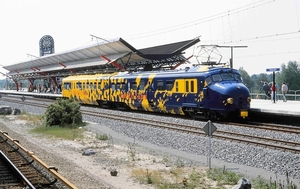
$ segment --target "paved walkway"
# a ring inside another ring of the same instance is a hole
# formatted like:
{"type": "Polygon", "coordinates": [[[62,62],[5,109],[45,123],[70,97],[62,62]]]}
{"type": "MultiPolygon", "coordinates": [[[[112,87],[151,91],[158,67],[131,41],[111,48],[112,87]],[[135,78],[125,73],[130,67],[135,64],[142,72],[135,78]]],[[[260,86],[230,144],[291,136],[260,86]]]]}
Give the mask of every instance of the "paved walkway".
{"type": "Polygon", "coordinates": [[[281,100],[275,102],[270,100],[254,99],[252,99],[250,107],[252,109],[249,111],[263,112],[267,113],[271,113],[281,115],[290,115],[300,117],[300,101],[290,101],[284,102],[281,100]]]}

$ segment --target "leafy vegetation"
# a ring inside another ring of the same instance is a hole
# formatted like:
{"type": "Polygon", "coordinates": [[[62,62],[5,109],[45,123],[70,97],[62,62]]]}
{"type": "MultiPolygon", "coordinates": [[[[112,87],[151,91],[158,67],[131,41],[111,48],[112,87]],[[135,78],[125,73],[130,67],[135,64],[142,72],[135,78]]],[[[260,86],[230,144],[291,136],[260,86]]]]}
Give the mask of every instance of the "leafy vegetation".
{"type": "Polygon", "coordinates": [[[76,102],[71,99],[58,99],[56,102],[47,107],[47,109],[45,113],[45,122],[46,126],[49,126],[58,125],[62,127],[73,127],[74,125],[78,125],[82,124],[82,115],[80,111],[80,107],[79,103],[76,102]]]}
{"type": "MultiPolygon", "coordinates": [[[[280,72],[276,72],[275,75],[275,81],[280,87],[282,82],[284,82],[288,85],[289,89],[290,90],[294,91],[295,90],[300,90],[300,83],[295,81],[297,81],[300,79],[300,63],[299,63],[295,61],[290,61],[286,64],[282,64],[280,70],[280,72]]],[[[248,73],[242,68],[239,69],[239,70],[242,76],[243,80],[245,84],[249,89],[251,93],[254,93],[263,92],[262,89],[263,82],[267,82],[269,83],[273,81],[273,74],[272,72],[268,73],[265,73],[255,74],[250,77],[248,73]]]]}

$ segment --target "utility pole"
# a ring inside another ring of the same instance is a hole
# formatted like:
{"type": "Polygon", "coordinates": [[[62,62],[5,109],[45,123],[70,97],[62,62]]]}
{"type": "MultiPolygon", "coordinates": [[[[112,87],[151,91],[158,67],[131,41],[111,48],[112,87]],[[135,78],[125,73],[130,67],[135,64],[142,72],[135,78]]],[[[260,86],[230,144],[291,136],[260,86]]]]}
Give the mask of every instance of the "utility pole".
{"type": "Polygon", "coordinates": [[[230,68],[233,68],[233,49],[236,48],[247,48],[247,46],[218,46],[216,47],[225,48],[231,48],[231,53],[230,64],[230,68]]]}

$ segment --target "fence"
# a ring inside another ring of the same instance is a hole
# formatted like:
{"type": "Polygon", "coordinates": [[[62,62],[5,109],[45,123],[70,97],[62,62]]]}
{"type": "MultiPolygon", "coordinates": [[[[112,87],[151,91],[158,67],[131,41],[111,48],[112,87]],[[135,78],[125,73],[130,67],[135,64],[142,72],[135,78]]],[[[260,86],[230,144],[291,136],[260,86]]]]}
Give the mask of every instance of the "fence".
{"type": "MultiPolygon", "coordinates": [[[[297,92],[300,92],[300,90],[289,90],[289,93],[287,94],[286,95],[287,100],[298,101],[300,101],[300,94],[297,94],[297,92]],[[292,93],[294,94],[291,94],[292,93]]],[[[265,99],[265,94],[263,93],[252,93],[250,94],[252,99],[265,99]]],[[[277,93],[278,98],[279,100],[283,100],[283,96],[282,93],[277,93]]]]}

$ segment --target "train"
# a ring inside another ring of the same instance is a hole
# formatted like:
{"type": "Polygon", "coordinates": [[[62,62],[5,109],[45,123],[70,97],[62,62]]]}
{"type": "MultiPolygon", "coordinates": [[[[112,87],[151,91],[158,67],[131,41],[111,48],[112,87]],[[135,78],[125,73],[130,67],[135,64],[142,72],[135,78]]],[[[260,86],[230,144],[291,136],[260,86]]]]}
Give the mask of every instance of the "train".
{"type": "Polygon", "coordinates": [[[238,70],[223,66],[193,66],[178,70],[126,71],[111,73],[107,73],[88,75],[76,75],[65,77],[62,81],[62,98],[71,98],[82,104],[95,105],[102,107],[120,109],[124,110],[128,109],[182,115],[195,118],[214,119],[218,120],[230,117],[239,117],[244,119],[248,118],[248,112],[250,108],[251,99],[249,90],[243,83],[242,78],[238,70]]]}

